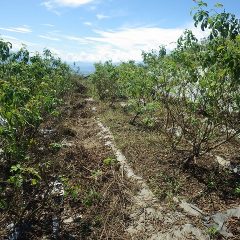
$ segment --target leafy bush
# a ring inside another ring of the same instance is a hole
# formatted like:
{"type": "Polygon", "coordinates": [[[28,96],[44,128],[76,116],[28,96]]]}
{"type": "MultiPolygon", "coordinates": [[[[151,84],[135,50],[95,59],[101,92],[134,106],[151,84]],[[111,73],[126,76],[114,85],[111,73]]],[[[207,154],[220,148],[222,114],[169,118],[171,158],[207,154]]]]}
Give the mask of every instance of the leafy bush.
{"type": "Polygon", "coordinates": [[[0,139],[1,157],[0,166],[3,171],[0,176],[0,208],[11,213],[14,222],[21,221],[27,215],[31,216],[35,211],[29,211],[28,206],[37,196],[37,191],[46,180],[45,171],[43,167],[33,162],[28,155],[30,148],[36,145],[35,136],[37,131],[46,114],[55,113],[55,107],[61,103],[61,96],[70,89],[72,85],[70,80],[71,74],[70,68],[58,58],[54,57],[49,50],[44,50],[42,56],[38,53],[31,55],[29,51],[24,47],[16,52],[11,52],[12,44],[0,39],[0,139]],[[32,192],[34,198],[30,197],[32,192]]]}
{"type": "Polygon", "coordinates": [[[218,12],[222,4],[217,4],[215,9],[208,12],[206,3],[202,1],[196,1],[197,6],[194,10],[193,17],[196,26],[200,25],[202,30],[209,29],[209,37],[199,41],[190,30],[186,30],[177,42],[177,47],[168,54],[164,46],[160,47],[159,51],[143,52],[143,64],[137,64],[133,61],[126,62],[113,67],[109,62],[101,65],[101,72],[98,67],[93,75],[94,80],[93,84],[97,86],[101,84],[101,93],[105,93],[110,88],[106,87],[111,83],[114,90],[121,93],[128,100],[128,110],[135,114],[130,122],[134,123],[140,115],[144,115],[143,122],[147,125],[152,125],[152,116],[161,107],[165,113],[165,129],[172,142],[172,147],[176,148],[178,143],[183,140],[190,145],[188,158],[187,156],[185,163],[188,164],[198,157],[212,150],[229,141],[240,133],[240,127],[239,123],[240,115],[240,99],[239,95],[240,89],[240,21],[234,14],[226,13],[226,11],[218,12]],[[103,82],[103,79],[107,79],[108,84],[103,82]]]}
{"type": "Polygon", "coordinates": [[[118,78],[117,72],[116,70],[116,66],[113,65],[111,61],[109,61],[103,64],[101,63],[96,63],[95,66],[95,73],[90,76],[90,81],[94,84],[96,93],[100,98],[102,100],[106,99],[112,101],[116,99],[119,94],[118,83],[117,84],[118,78]]]}

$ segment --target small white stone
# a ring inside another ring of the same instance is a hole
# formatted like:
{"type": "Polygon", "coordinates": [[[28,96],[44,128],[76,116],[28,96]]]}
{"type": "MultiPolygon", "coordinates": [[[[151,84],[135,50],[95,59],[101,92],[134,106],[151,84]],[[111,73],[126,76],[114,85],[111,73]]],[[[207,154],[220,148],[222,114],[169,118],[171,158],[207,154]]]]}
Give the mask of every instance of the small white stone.
{"type": "Polygon", "coordinates": [[[228,161],[223,158],[219,156],[216,156],[216,161],[223,167],[229,167],[231,163],[229,162],[231,161],[228,161]]]}
{"type": "Polygon", "coordinates": [[[69,224],[73,222],[75,220],[71,217],[67,219],[64,219],[63,222],[65,224],[69,224]]]}
{"type": "Polygon", "coordinates": [[[204,215],[203,211],[196,207],[195,205],[187,203],[188,202],[182,201],[180,205],[179,205],[184,211],[190,215],[198,217],[204,215]]]}

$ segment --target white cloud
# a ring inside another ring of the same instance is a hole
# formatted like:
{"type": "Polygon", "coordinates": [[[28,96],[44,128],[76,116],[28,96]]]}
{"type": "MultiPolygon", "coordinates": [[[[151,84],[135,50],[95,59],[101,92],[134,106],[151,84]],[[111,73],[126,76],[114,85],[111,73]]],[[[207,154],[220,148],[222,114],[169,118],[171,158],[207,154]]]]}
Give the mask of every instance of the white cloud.
{"type": "MultiPolygon", "coordinates": [[[[185,28],[167,28],[147,27],[142,27],[132,28],[128,28],[120,29],[116,31],[103,31],[95,30],[97,37],[86,37],[87,40],[92,41],[92,45],[95,49],[95,57],[96,61],[102,60],[103,61],[110,59],[116,62],[120,61],[131,60],[131,59],[139,61],[141,60],[141,55],[142,51],[148,51],[153,49],[157,49],[161,45],[165,45],[168,50],[173,50],[176,46],[176,42],[180,35],[184,32],[185,28]]],[[[198,39],[206,36],[206,33],[200,30],[195,28],[191,25],[189,25],[186,28],[191,29],[198,39]]],[[[90,59],[92,56],[90,53],[90,59]]]]}
{"type": "Polygon", "coordinates": [[[95,5],[92,6],[91,7],[90,5],[89,10],[94,11],[97,9],[97,6],[95,5]]]}
{"type": "Polygon", "coordinates": [[[87,4],[94,1],[95,0],[56,0],[54,1],[60,5],[67,6],[77,7],[81,5],[87,4]]]}
{"type": "Polygon", "coordinates": [[[8,41],[11,40],[17,40],[17,38],[7,35],[0,35],[0,39],[4,39],[8,41]]]}
{"type": "Polygon", "coordinates": [[[69,36],[65,36],[65,38],[72,41],[76,41],[81,44],[85,44],[85,48],[75,46],[76,51],[66,51],[63,49],[60,51],[58,51],[59,56],[68,61],[96,62],[100,61],[104,61],[112,59],[115,62],[131,60],[141,61],[142,59],[141,55],[142,51],[149,51],[153,49],[157,49],[161,45],[165,45],[168,50],[173,50],[176,46],[176,42],[179,37],[184,32],[185,28],[192,30],[196,37],[201,38],[207,36],[207,32],[203,32],[199,29],[194,28],[192,24],[189,24],[188,26],[176,28],[168,28],[146,27],[133,27],[123,28],[118,30],[112,31],[103,31],[95,30],[96,37],[85,37],[69,36]]]}
{"type": "MultiPolygon", "coordinates": [[[[176,46],[176,42],[185,29],[191,29],[198,39],[202,38],[208,35],[208,32],[203,32],[199,29],[194,28],[192,23],[183,27],[173,28],[164,28],[144,26],[145,27],[127,27],[118,29],[113,31],[109,30],[94,30],[95,36],[89,36],[67,35],[54,33],[48,33],[43,35],[39,35],[39,37],[54,41],[51,45],[55,53],[65,61],[71,61],[94,62],[110,60],[111,59],[115,62],[131,60],[141,61],[142,59],[141,55],[142,51],[149,51],[153,49],[157,49],[161,45],[165,45],[168,50],[173,50],[176,46]]],[[[40,42],[38,46],[30,45],[26,43],[33,51],[37,50],[40,51],[44,48],[50,46],[40,42]]],[[[23,42],[15,40],[14,42],[23,42]]]]}
{"type": "Polygon", "coordinates": [[[41,4],[43,5],[49,10],[51,10],[57,7],[78,7],[83,5],[88,4],[94,1],[95,0],[47,0],[49,1],[45,1],[41,4]]]}
{"type": "Polygon", "coordinates": [[[72,36],[61,36],[64,37],[66,39],[71,41],[75,41],[79,43],[80,44],[88,44],[90,41],[82,37],[72,36]]]}
{"type": "Polygon", "coordinates": [[[7,27],[9,28],[0,27],[0,30],[11,32],[22,33],[30,33],[33,31],[27,26],[23,26],[19,27],[7,27]]]}
{"type": "Polygon", "coordinates": [[[179,37],[183,31],[183,29],[166,29],[158,28],[142,27],[137,28],[127,28],[116,31],[94,31],[99,35],[96,37],[87,37],[87,39],[100,43],[108,44],[111,46],[121,50],[137,48],[139,49],[144,48],[144,49],[149,48],[155,48],[160,45],[169,45],[169,48],[171,42],[177,39],[178,35],[179,37]]]}
{"type": "Polygon", "coordinates": [[[92,26],[92,23],[90,22],[84,22],[83,24],[87,26],[92,26]]]}
{"type": "Polygon", "coordinates": [[[39,37],[45,39],[53,41],[60,41],[60,39],[58,38],[47,35],[38,35],[39,37]]]}
{"type": "Polygon", "coordinates": [[[29,50],[32,49],[34,49],[34,51],[40,50],[41,49],[38,44],[31,42],[19,39],[11,36],[5,35],[0,35],[0,38],[3,38],[5,42],[6,41],[7,41],[11,42],[12,46],[12,50],[15,51],[20,50],[18,49],[22,48],[25,44],[29,50]]]}
{"type": "Polygon", "coordinates": [[[97,14],[96,16],[98,20],[100,20],[110,18],[109,16],[102,14],[97,14]]]}
{"type": "Polygon", "coordinates": [[[50,27],[54,27],[56,25],[45,23],[47,24],[41,24],[44,26],[50,27]]]}

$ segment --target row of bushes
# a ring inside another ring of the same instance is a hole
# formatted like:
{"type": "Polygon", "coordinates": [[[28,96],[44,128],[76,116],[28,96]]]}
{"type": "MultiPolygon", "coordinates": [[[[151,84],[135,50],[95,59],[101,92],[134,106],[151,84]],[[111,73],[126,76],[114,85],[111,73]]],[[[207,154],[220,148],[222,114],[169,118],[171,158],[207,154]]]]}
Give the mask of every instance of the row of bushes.
{"type": "Polygon", "coordinates": [[[43,167],[45,163],[38,164],[35,160],[30,158],[29,151],[32,148],[38,148],[35,139],[40,126],[45,116],[50,114],[54,116],[58,115],[56,108],[61,102],[61,98],[65,92],[72,88],[72,84],[70,80],[72,72],[69,66],[64,63],[58,58],[54,57],[49,50],[44,50],[43,54],[32,54],[24,47],[17,52],[11,51],[12,46],[11,43],[0,40],[0,151],[0,213],[1,219],[8,219],[9,222],[18,223],[23,222],[25,215],[31,215],[38,209],[31,209],[31,204],[37,195],[37,190],[43,181],[43,174],[41,166],[43,167]]]}
{"type": "MultiPolygon", "coordinates": [[[[202,30],[209,29],[209,37],[199,41],[190,30],[186,30],[177,42],[177,46],[173,51],[168,53],[165,47],[160,47],[159,51],[143,52],[143,60],[141,64],[130,61],[115,65],[111,61],[95,64],[96,71],[90,78],[97,95],[102,99],[113,101],[123,98],[127,100],[131,109],[134,113],[131,123],[135,123],[140,115],[145,114],[145,123],[154,125],[153,113],[159,112],[165,116],[165,129],[171,140],[174,148],[183,139],[191,145],[188,156],[185,160],[185,164],[189,164],[193,159],[214,149],[235,137],[240,133],[240,36],[240,20],[235,15],[225,12],[207,11],[207,4],[201,1],[197,1],[198,5],[195,9],[194,19],[195,26],[200,25],[202,30]]],[[[221,7],[218,3],[217,8],[221,7]]]]}

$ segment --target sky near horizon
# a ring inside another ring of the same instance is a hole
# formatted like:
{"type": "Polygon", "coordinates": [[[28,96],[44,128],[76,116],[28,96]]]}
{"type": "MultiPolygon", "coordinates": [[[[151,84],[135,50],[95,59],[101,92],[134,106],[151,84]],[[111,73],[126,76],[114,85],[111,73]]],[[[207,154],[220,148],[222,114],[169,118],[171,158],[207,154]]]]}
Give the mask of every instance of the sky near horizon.
{"type": "MultiPolygon", "coordinates": [[[[141,61],[141,52],[156,49],[161,45],[166,45],[168,50],[172,50],[175,46],[175,42],[185,29],[191,29],[199,39],[207,34],[193,27],[192,17],[190,14],[191,8],[196,5],[193,0],[150,0],[146,1],[138,0],[31,0],[1,0],[0,7],[0,38],[13,43],[13,49],[19,49],[23,43],[33,52],[37,51],[41,52],[45,48],[49,49],[64,60],[70,62],[77,61],[90,63],[112,59],[115,62],[130,60],[141,61]]],[[[222,3],[225,9],[240,18],[240,0],[205,0],[211,9],[217,1],[222,3]]]]}

